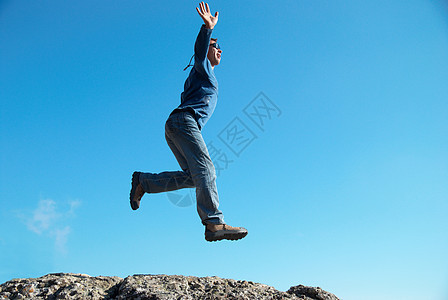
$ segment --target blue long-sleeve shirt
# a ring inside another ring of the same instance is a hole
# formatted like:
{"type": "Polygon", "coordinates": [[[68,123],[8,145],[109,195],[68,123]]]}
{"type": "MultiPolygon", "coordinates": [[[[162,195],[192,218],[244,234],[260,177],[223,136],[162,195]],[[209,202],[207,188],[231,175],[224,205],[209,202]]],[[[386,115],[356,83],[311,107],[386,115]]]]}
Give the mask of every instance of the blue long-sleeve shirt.
{"type": "Polygon", "coordinates": [[[194,65],[190,72],[188,77],[185,82],[184,86],[184,90],[181,94],[181,104],[172,112],[183,111],[191,111],[194,115],[200,129],[202,129],[213,113],[217,103],[218,93],[218,83],[215,76],[210,62],[207,57],[208,50],[212,32],[212,30],[205,27],[203,24],[196,39],[194,50],[194,65]]]}

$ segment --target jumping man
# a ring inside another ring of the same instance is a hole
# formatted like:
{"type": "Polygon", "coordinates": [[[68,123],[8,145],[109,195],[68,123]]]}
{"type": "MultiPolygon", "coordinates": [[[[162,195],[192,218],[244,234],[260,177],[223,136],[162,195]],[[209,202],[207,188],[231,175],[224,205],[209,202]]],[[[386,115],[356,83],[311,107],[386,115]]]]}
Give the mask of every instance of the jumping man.
{"type": "Polygon", "coordinates": [[[236,240],[244,238],[248,232],[244,227],[233,227],[225,224],[222,212],[218,209],[219,203],[216,181],[215,169],[202,136],[201,131],[204,126],[211,116],[216,106],[218,94],[218,83],[214,74],[214,67],[220,64],[222,51],[219,46],[216,39],[211,38],[212,31],[218,20],[218,12],[213,16],[210,11],[208,4],[201,2],[196,10],[204,22],[196,39],[194,50],[194,64],[184,85],[184,90],[181,94],[181,104],[172,111],[165,124],[165,137],[168,144],[183,171],[155,173],[134,172],[132,176],[132,185],[130,195],[131,208],[135,210],[139,208],[141,199],[145,193],[157,193],[171,191],[186,188],[196,188],[197,211],[205,228],[205,237],[206,241],[231,240],[236,240]]]}

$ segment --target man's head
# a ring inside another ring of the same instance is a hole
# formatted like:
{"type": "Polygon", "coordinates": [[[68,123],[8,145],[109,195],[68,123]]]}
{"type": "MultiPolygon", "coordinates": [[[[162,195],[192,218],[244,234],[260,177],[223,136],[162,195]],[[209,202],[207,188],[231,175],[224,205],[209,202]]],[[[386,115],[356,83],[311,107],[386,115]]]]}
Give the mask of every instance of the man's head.
{"type": "Polygon", "coordinates": [[[219,64],[221,59],[221,55],[222,51],[219,47],[217,43],[217,39],[213,38],[211,38],[207,55],[207,57],[209,60],[212,66],[213,67],[219,64]]]}

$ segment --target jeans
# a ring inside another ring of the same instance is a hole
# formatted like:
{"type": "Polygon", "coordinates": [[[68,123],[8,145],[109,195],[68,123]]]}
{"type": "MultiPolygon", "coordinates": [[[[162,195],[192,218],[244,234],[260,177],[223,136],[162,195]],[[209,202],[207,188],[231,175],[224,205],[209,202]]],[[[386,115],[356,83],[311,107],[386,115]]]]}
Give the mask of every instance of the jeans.
{"type": "Polygon", "coordinates": [[[143,188],[146,193],[157,193],[177,190],[184,188],[196,188],[196,194],[197,210],[203,224],[224,224],[223,216],[222,212],[218,209],[219,201],[216,183],[216,176],[215,169],[197,123],[193,116],[190,112],[182,111],[170,115],[165,125],[165,137],[168,144],[183,171],[171,171],[159,173],[141,173],[140,178],[140,182],[143,188]]]}

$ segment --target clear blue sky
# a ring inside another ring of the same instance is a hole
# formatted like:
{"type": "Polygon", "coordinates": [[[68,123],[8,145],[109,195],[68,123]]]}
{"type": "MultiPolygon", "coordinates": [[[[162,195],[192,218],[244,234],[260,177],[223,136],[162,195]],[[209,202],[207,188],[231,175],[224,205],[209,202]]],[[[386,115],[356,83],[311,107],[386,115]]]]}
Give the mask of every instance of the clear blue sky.
{"type": "Polygon", "coordinates": [[[128,198],[132,171],[157,172],[180,169],[164,138],[164,121],[179,102],[187,72],[182,71],[193,53],[193,44],[202,22],[195,9],[197,1],[7,1],[0,1],[0,283],[18,277],[38,277],[50,272],[72,272],[93,275],[174,274],[242,279],[269,284],[282,291],[299,284],[319,286],[346,300],[373,299],[420,299],[443,300],[448,298],[448,7],[447,1],[412,0],[402,1],[210,1],[211,10],[221,12],[214,34],[223,49],[222,63],[214,69],[221,88],[216,111],[203,130],[204,139],[221,152],[214,156],[215,164],[219,158],[223,169],[217,179],[221,206],[228,224],[247,227],[250,235],[238,242],[207,243],[194,205],[187,201],[192,194],[187,189],[176,194],[145,195],[140,210],[131,211],[128,198]],[[231,151],[223,133],[233,122],[244,125],[254,139],[237,155],[231,151]],[[244,112],[260,103],[260,91],[264,101],[279,108],[259,128],[244,112]],[[231,162],[223,166],[223,156],[231,162]]]}

